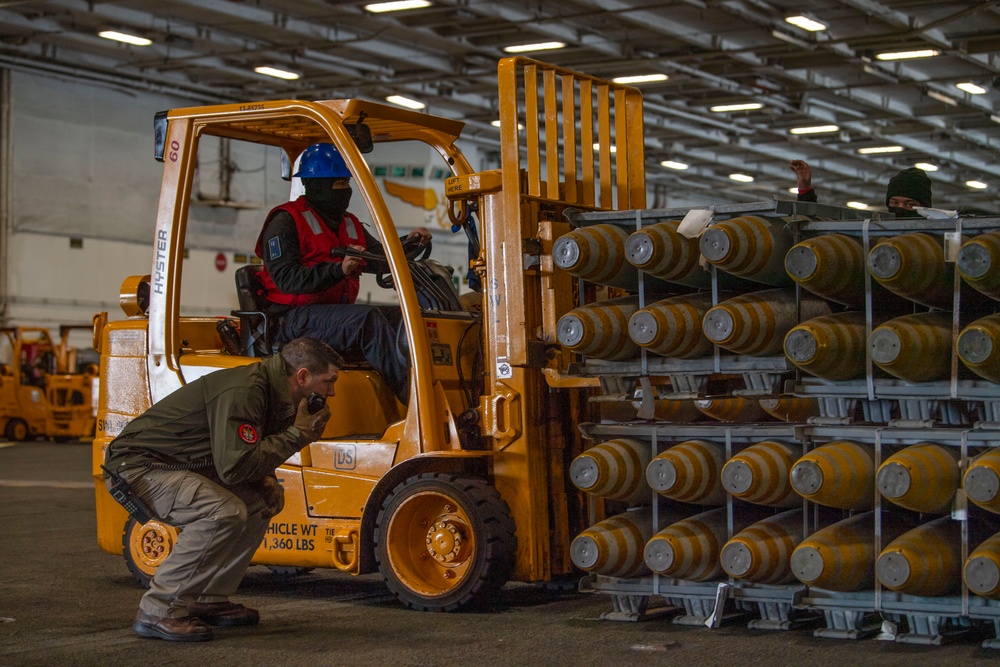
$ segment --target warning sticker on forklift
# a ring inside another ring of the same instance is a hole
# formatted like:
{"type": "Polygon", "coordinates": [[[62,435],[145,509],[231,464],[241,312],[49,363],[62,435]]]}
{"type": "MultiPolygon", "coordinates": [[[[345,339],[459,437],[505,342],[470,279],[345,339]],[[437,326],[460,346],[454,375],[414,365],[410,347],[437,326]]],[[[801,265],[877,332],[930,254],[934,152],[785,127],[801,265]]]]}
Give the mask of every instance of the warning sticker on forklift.
{"type": "Polygon", "coordinates": [[[513,375],[511,366],[506,357],[498,357],[496,369],[497,371],[497,377],[500,379],[507,379],[512,378],[513,375]]]}

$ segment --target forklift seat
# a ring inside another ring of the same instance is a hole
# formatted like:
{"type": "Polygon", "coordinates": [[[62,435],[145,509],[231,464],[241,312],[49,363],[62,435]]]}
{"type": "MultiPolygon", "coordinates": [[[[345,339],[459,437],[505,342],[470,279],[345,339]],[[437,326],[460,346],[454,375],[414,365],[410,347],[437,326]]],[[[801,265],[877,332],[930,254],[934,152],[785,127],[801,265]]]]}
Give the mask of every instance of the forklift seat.
{"type": "Polygon", "coordinates": [[[264,289],[260,277],[261,265],[248,264],[239,268],[235,273],[235,278],[240,309],[230,312],[234,316],[239,317],[240,325],[240,340],[243,354],[247,356],[263,357],[274,353],[274,322],[265,311],[264,289]]]}

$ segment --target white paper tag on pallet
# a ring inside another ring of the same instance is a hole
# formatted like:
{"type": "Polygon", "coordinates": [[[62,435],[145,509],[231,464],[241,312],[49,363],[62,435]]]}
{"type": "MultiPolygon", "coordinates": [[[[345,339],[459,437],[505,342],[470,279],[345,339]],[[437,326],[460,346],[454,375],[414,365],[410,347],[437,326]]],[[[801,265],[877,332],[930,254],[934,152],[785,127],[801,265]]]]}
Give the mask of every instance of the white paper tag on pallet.
{"type": "Polygon", "coordinates": [[[948,232],[944,234],[944,249],[943,247],[944,257],[946,262],[956,262],[960,250],[963,243],[962,234],[958,232],[948,232]]]}
{"type": "Polygon", "coordinates": [[[687,213],[677,228],[678,233],[687,238],[697,238],[711,222],[712,218],[712,211],[703,209],[693,209],[687,213]]]}

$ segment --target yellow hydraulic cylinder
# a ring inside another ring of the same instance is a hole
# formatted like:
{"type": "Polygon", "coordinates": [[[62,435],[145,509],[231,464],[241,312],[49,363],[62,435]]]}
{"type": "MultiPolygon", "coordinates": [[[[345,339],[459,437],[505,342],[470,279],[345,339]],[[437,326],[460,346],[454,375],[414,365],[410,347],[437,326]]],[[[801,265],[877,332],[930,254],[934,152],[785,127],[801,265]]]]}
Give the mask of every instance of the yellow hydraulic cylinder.
{"type": "Polygon", "coordinates": [[[952,265],[945,262],[941,238],[924,233],[916,232],[900,235],[881,241],[871,249],[868,259],[868,268],[872,276],[887,289],[907,299],[932,307],[949,310],[953,307],[954,275],[952,265]]]}
{"type": "Polygon", "coordinates": [[[784,258],[793,243],[791,232],[787,229],[783,220],[773,221],[755,216],[743,216],[715,223],[701,234],[699,247],[703,256],[720,270],[753,281],[776,286],[785,286],[792,283],[784,268],[784,258]]]}
{"type": "Polygon", "coordinates": [[[787,396],[783,397],[758,399],[761,407],[774,418],[787,423],[806,423],[810,417],[820,416],[819,404],[816,398],[787,396]]]}
{"type": "Polygon", "coordinates": [[[952,316],[948,313],[930,312],[907,315],[889,320],[874,330],[869,338],[868,343],[872,360],[880,368],[898,378],[912,382],[922,382],[946,379],[950,376],[952,340],[952,316]]]}
{"type": "Polygon", "coordinates": [[[1000,449],[990,449],[975,458],[969,466],[964,476],[963,486],[969,500],[981,507],[993,513],[1000,513],[1000,449]]]}
{"type": "Polygon", "coordinates": [[[758,421],[767,416],[759,401],[742,397],[728,397],[724,398],[695,399],[694,403],[697,409],[707,416],[715,420],[723,422],[748,423],[758,421]]]}
{"type": "Polygon", "coordinates": [[[757,522],[741,531],[725,544],[720,555],[723,569],[732,577],[751,582],[766,584],[787,584],[795,580],[790,567],[791,554],[802,540],[803,526],[803,514],[801,509],[787,511],[757,522]]]}
{"type": "Polygon", "coordinates": [[[960,333],[956,345],[958,357],[966,367],[981,377],[992,382],[1000,382],[1000,314],[994,314],[976,320],[960,333]]]}
{"type": "Polygon", "coordinates": [[[708,581],[724,576],[719,556],[722,546],[727,542],[727,511],[725,507],[720,507],[696,515],[672,524],[652,537],[647,543],[644,550],[644,561],[649,569],[659,574],[687,581],[708,581]]]}
{"type": "Polygon", "coordinates": [[[827,234],[802,241],[792,247],[786,255],[784,261],[786,273],[805,289],[818,296],[851,306],[860,307],[864,305],[865,291],[865,261],[863,245],[858,238],[840,234],[827,234]]]}
{"type": "Polygon", "coordinates": [[[706,312],[713,306],[711,292],[673,297],[656,302],[636,311],[629,320],[629,336],[634,343],[656,354],[667,357],[686,359],[702,357],[712,353],[714,344],[704,336],[701,324],[706,312]]]}
{"type": "Polygon", "coordinates": [[[626,262],[624,245],[629,234],[623,227],[612,224],[598,224],[574,230],[558,238],[553,245],[552,257],[555,265],[576,277],[600,284],[633,289],[637,283],[637,273],[635,268],[626,262]]]}
{"type": "Polygon", "coordinates": [[[802,499],[794,491],[790,482],[790,472],[795,460],[801,456],[801,445],[770,441],[764,441],[750,446],[735,455],[723,466],[721,474],[722,484],[729,493],[742,500],[756,504],[774,507],[793,507],[802,505],[802,499]]]}
{"type": "Polygon", "coordinates": [[[700,256],[697,239],[688,238],[676,232],[680,221],[672,220],[653,224],[632,233],[627,239],[625,245],[626,260],[633,266],[663,280],[694,287],[708,287],[711,282],[711,274],[699,262],[700,256]]]}
{"type": "Polygon", "coordinates": [[[628,298],[598,302],[573,309],[561,317],[557,323],[557,338],[560,343],[574,352],[604,360],[619,361],[638,357],[640,353],[639,347],[628,336],[628,321],[638,308],[636,300],[628,298]]]}
{"type": "Polygon", "coordinates": [[[860,312],[845,312],[814,318],[803,322],[790,330],[784,339],[784,351],[787,358],[804,371],[827,380],[840,381],[853,379],[864,376],[866,359],[865,354],[865,314],[860,312]]]}
{"type": "Polygon", "coordinates": [[[795,290],[775,289],[741,295],[725,300],[708,311],[703,320],[703,329],[707,339],[736,354],[762,356],[782,353],[784,339],[787,333],[802,321],[830,314],[830,307],[826,301],[810,295],[802,295],[801,302],[796,304],[795,290]]]}
{"type": "Polygon", "coordinates": [[[949,513],[960,483],[959,452],[956,448],[944,447],[935,443],[925,442],[907,447],[886,459],[879,468],[876,475],[876,488],[882,496],[902,507],[924,513],[949,513]]]}
{"type": "Polygon", "coordinates": [[[651,444],[628,438],[618,438],[601,443],[588,449],[574,459],[570,466],[570,479],[578,489],[597,496],[634,503],[648,502],[652,496],[651,490],[646,481],[645,473],[652,457],[651,444]]]}
{"type": "Polygon", "coordinates": [[[661,507],[658,515],[660,527],[654,528],[652,520],[652,508],[644,507],[631,510],[604,520],[581,532],[570,545],[571,561],[582,570],[612,577],[629,577],[650,574],[643,558],[643,551],[646,544],[659,529],[684,518],[679,510],[669,510],[661,507]]]}
{"type": "Polygon", "coordinates": [[[994,231],[979,235],[965,242],[959,252],[957,259],[957,268],[964,281],[979,292],[994,299],[1000,299],[1000,251],[1000,232],[994,231]]]}
{"type": "Polygon", "coordinates": [[[942,596],[957,592],[962,577],[962,544],[960,523],[948,517],[942,517],[912,529],[893,540],[883,549],[876,562],[876,576],[883,586],[899,593],[922,596],[942,596]]]}
{"type": "Polygon", "coordinates": [[[646,478],[650,487],[663,496],[678,502],[706,505],[717,505],[726,503],[726,491],[721,483],[720,472],[725,461],[725,449],[723,445],[714,442],[701,440],[690,440],[670,447],[651,460],[646,470],[646,478]]]}
{"type": "Polygon", "coordinates": [[[874,489],[875,461],[872,447],[845,440],[841,440],[822,445],[805,454],[795,462],[790,473],[792,488],[804,498],[819,505],[854,510],[866,510],[874,508],[875,494],[874,489]]]}
{"type": "Polygon", "coordinates": [[[963,567],[963,577],[966,585],[973,594],[993,599],[1000,597],[1000,532],[988,538],[972,551],[963,567]]]}
{"type": "MultiPolygon", "coordinates": [[[[875,512],[865,512],[845,519],[812,534],[800,543],[791,556],[791,569],[796,579],[812,587],[843,592],[848,592],[871,588],[874,583],[874,572],[877,554],[875,548],[875,512]]],[[[887,514],[881,521],[882,541],[892,541],[911,527],[911,523],[887,514]]]]}

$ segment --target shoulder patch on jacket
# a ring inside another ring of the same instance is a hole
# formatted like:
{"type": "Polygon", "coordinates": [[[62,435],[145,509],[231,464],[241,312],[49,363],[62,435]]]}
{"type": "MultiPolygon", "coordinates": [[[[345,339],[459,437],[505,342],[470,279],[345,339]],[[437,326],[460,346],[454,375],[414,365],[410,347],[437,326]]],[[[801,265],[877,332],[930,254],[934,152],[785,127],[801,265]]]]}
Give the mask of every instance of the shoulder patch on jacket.
{"type": "Polygon", "coordinates": [[[244,423],[239,428],[239,437],[245,442],[249,444],[255,444],[258,440],[258,433],[255,427],[248,423],[244,423]]]}
{"type": "Polygon", "coordinates": [[[280,239],[277,235],[268,240],[268,248],[269,256],[270,260],[275,260],[281,256],[280,239]]]}

